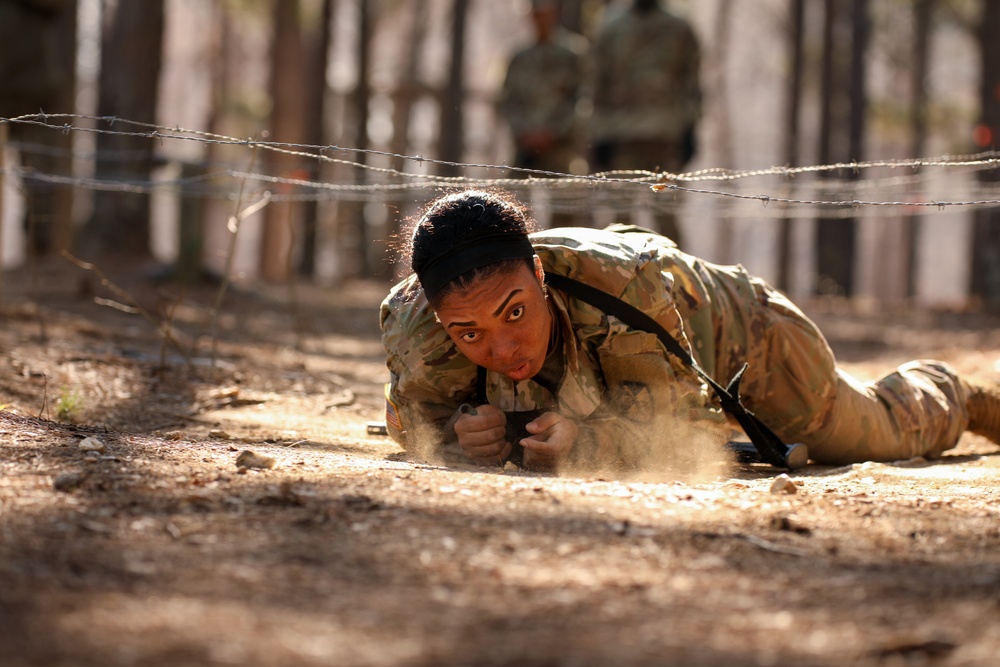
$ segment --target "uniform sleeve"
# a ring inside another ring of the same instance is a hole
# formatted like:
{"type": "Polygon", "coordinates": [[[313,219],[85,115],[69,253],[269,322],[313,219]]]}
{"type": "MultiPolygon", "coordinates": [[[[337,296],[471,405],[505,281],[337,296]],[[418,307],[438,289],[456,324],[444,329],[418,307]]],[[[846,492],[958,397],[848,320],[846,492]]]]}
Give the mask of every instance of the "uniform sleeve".
{"type": "Polygon", "coordinates": [[[462,403],[470,401],[475,392],[476,367],[460,353],[433,317],[433,312],[410,293],[401,290],[393,293],[383,302],[381,309],[382,342],[385,349],[389,380],[385,387],[386,421],[389,435],[406,449],[422,454],[432,454],[444,445],[444,425],[462,403]]]}
{"type": "Polygon", "coordinates": [[[613,468],[630,470],[649,469],[700,459],[718,450],[728,434],[727,420],[712,398],[710,389],[694,374],[665,350],[655,335],[628,329],[621,323],[615,323],[606,342],[599,350],[601,369],[606,388],[601,404],[595,412],[579,422],[580,435],[571,457],[572,466],[591,469],[613,468]]]}
{"type": "MultiPolygon", "coordinates": [[[[605,385],[600,406],[589,416],[579,421],[580,435],[571,455],[570,466],[587,469],[604,468],[641,470],[675,466],[717,456],[729,433],[728,423],[711,390],[692,369],[666,349],[654,333],[634,329],[609,315],[607,334],[593,350],[605,385]]],[[[650,315],[689,351],[691,347],[683,322],[672,296],[673,277],[664,271],[654,254],[642,263],[620,297],[650,315]]]]}

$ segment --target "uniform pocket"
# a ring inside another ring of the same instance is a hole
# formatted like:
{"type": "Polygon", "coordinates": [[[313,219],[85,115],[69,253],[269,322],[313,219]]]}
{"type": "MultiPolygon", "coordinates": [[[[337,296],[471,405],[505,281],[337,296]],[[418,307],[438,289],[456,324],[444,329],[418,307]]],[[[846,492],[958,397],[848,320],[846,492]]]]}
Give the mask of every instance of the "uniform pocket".
{"type": "Polygon", "coordinates": [[[664,406],[658,405],[657,394],[665,391],[673,374],[665,360],[656,336],[645,332],[629,332],[610,336],[598,350],[602,373],[606,386],[605,401],[617,415],[634,423],[645,424],[651,423],[655,416],[664,406]]]}

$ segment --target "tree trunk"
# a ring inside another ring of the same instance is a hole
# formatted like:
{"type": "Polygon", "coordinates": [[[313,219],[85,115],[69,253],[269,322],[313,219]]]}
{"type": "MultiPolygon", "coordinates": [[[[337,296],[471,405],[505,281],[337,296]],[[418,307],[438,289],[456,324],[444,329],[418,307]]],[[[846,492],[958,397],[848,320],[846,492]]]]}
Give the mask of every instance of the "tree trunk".
{"type": "MultiPolygon", "coordinates": [[[[361,164],[367,164],[369,141],[367,128],[370,112],[370,72],[372,24],[372,0],[361,0],[358,4],[357,47],[356,57],[357,71],[357,81],[353,95],[354,127],[353,146],[359,150],[355,152],[354,160],[361,164]]],[[[339,207],[339,216],[349,237],[344,246],[350,249],[348,261],[353,261],[354,265],[348,267],[348,273],[367,277],[373,275],[372,262],[369,256],[371,246],[366,219],[364,202],[345,201],[339,207]]],[[[364,169],[355,169],[354,174],[356,183],[362,184],[366,181],[367,175],[364,169]]]]}
{"type": "MultiPolygon", "coordinates": [[[[230,73],[230,46],[233,32],[232,23],[226,0],[212,0],[212,39],[210,43],[210,69],[211,73],[208,109],[205,128],[207,132],[214,134],[225,134],[224,122],[226,105],[230,97],[229,77],[230,73]]],[[[175,273],[180,283],[191,284],[200,279],[205,261],[205,251],[207,228],[206,224],[219,211],[220,201],[207,197],[189,204],[194,221],[181,221],[180,230],[179,251],[175,267],[175,273]]],[[[204,165],[211,165],[223,160],[223,146],[210,143],[204,146],[204,165]]]]}
{"type": "MultiPolygon", "coordinates": [[[[825,0],[825,11],[819,160],[823,164],[841,161],[860,160],[863,144],[864,116],[864,56],[867,39],[867,0],[853,0],[853,12],[849,15],[843,11],[847,6],[844,0],[825,0]],[[843,49],[836,47],[846,41],[851,44],[849,60],[843,60],[843,49]],[[843,33],[848,35],[848,41],[841,38],[843,33]],[[846,146],[846,154],[841,150],[846,146]]],[[[854,280],[856,220],[852,218],[819,218],[816,231],[818,284],[816,289],[822,294],[852,296],[854,292],[854,280]]]]}
{"type": "MultiPolygon", "coordinates": [[[[439,157],[444,161],[459,162],[463,159],[464,145],[464,115],[463,110],[464,94],[464,51],[467,20],[470,0],[453,0],[452,7],[451,56],[447,85],[442,98],[441,121],[439,136],[439,157]]],[[[441,175],[456,175],[461,172],[457,167],[441,165],[441,175]]]]}
{"type": "MultiPolygon", "coordinates": [[[[306,140],[304,108],[305,104],[302,37],[299,0],[275,0],[273,7],[273,21],[272,64],[270,88],[272,102],[271,125],[271,142],[302,144],[306,140]]],[[[269,280],[283,280],[290,274],[290,254],[295,230],[300,226],[302,217],[302,203],[285,201],[272,203],[265,211],[264,223],[260,249],[260,268],[262,277],[269,280]]],[[[303,177],[305,167],[302,158],[280,153],[270,153],[268,162],[273,174],[283,177],[303,177]]],[[[293,187],[277,185],[276,189],[281,193],[291,192],[293,187]]]]}
{"type": "MultiPolygon", "coordinates": [[[[720,0],[717,6],[714,29],[715,40],[711,85],[714,90],[713,95],[717,100],[715,130],[717,134],[719,149],[718,167],[729,169],[733,167],[733,148],[726,74],[727,70],[733,0],[720,0]]],[[[734,234],[732,220],[726,212],[721,219],[716,252],[719,262],[730,263],[734,262],[733,238],[734,234]]]]}
{"type": "MultiPolygon", "coordinates": [[[[1000,60],[1000,40],[996,39],[1000,31],[1000,3],[990,0],[983,0],[979,34],[979,43],[981,59],[981,80],[980,84],[981,118],[976,132],[977,142],[981,149],[996,150],[1000,133],[1000,60]]],[[[990,208],[977,211],[974,224],[973,245],[973,263],[970,289],[990,309],[1000,308],[1000,208],[990,208]]],[[[988,184],[1000,183],[1000,169],[990,169],[979,172],[979,181],[988,184]]]]}
{"type": "MultiPolygon", "coordinates": [[[[785,111],[784,158],[786,166],[793,167],[798,165],[799,154],[801,93],[804,64],[803,55],[805,0],[789,0],[788,56],[790,66],[785,104],[785,111]]],[[[780,221],[778,244],[778,264],[777,285],[781,290],[788,291],[791,285],[791,244],[793,219],[783,217],[780,221]]]]}
{"type": "MultiPolygon", "coordinates": [[[[306,95],[307,99],[305,104],[307,143],[314,145],[326,145],[325,116],[327,84],[326,79],[329,51],[332,40],[332,29],[335,4],[334,0],[323,0],[320,24],[309,36],[309,45],[307,61],[309,70],[307,78],[306,95]]],[[[316,244],[317,238],[319,206],[316,199],[303,203],[303,229],[299,273],[306,277],[311,277],[315,274],[316,244]]],[[[309,168],[310,177],[315,180],[319,180],[323,164],[317,160],[309,168]]]]}
{"type": "MultiPolygon", "coordinates": [[[[400,70],[393,111],[393,137],[390,151],[401,156],[407,153],[409,146],[409,128],[412,108],[421,91],[422,87],[418,79],[422,52],[427,35],[428,13],[425,6],[412,2],[409,22],[410,30],[408,35],[407,54],[400,70]]],[[[403,159],[395,158],[392,166],[400,171],[405,165],[403,159]]]]}
{"type": "MultiPolygon", "coordinates": [[[[368,119],[370,112],[371,81],[369,64],[371,60],[371,0],[361,0],[358,4],[357,84],[354,90],[354,147],[360,149],[354,155],[354,160],[362,164],[368,164],[368,119]]],[[[356,264],[355,274],[367,277],[372,274],[372,263],[369,259],[370,242],[364,202],[344,202],[340,207],[342,218],[348,220],[348,225],[353,234],[354,259],[356,264]]],[[[357,183],[364,184],[369,176],[364,169],[356,169],[355,178],[357,183]]]]}
{"type": "MultiPolygon", "coordinates": [[[[428,31],[428,13],[424,5],[415,2],[411,4],[408,24],[410,28],[407,38],[407,53],[399,71],[397,87],[394,95],[393,116],[393,133],[390,151],[397,155],[405,155],[409,153],[410,143],[410,126],[413,105],[424,92],[424,86],[419,79],[419,66],[428,31]]],[[[407,213],[402,209],[398,215],[390,216],[386,236],[393,239],[399,232],[399,219],[407,213]]],[[[392,262],[386,262],[379,276],[388,279],[394,278],[395,272],[392,262]]],[[[393,169],[402,170],[407,166],[402,158],[393,158],[393,169]]]]}
{"type": "MultiPolygon", "coordinates": [[[[75,113],[77,88],[75,75],[76,69],[77,33],[77,1],[73,0],[65,3],[59,17],[59,58],[62,71],[69,73],[58,92],[57,108],[53,111],[68,113],[75,113]]],[[[73,245],[73,213],[74,187],[60,187],[55,190],[54,217],[52,246],[57,253],[63,250],[70,250],[73,245]]],[[[60,153],[57,169],[58,173],[70,176],[73,172],[73,163],[72,152],[76,133],[71,132],[53,136],[53,143],[66,154],[60,153]]]]}
{"type": "MultiPolygon", "coordinates": [[[[164,18],[164,0],[144,0],[140,2],[119,2],[102,41],[98,115],[146,123],[155,123],[159,96],[158,91],[161,67],[164,18]]],[[[88,251],[125,252],[132,258],[149,256],[149,195],[127,192],[96,192],[93,210],[86,232],[88,251]]],[[[151,177],[156,139],[109,134],[98,134],[96,176],[103,180],[148,181],[151,177]]],[[[120,123],[111,129],[132,132],[144,129],[120,123]]]]}
{"type": "MultiPolygon", "coordinates": [[[[931,24],[936,0],[914,0],[913,11],[914,30],[912,44],[912,52],[913,56],[910,87],[911,99],[911,135],[910,158],[919,158],[924,156],[927,133],[927,86],[931,24]]],[[[904,273],[905,277],[904,296],[911,299],[916,293],[917,250],[920,228],[920,218],[916,215],[910,215],[904,220],[903,235],[903,245],[905,253],[904,273]]]]}

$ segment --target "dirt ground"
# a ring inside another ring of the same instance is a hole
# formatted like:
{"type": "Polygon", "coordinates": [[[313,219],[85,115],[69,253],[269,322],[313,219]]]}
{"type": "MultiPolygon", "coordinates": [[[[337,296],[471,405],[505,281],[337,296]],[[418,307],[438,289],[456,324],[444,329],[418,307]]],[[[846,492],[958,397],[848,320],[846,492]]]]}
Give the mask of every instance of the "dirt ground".
{"type": "MultiPolygon", "coordinates": [[[[942,461],[807,468],[792,475],[796,493],[771,493],[775,472],[766,466],[733,466],[713,478],[694,481],[559,477],[497,470],[451,468],[407,459],[388,438],[366,434],[366,421],[381,419],[384,368],[375,313],[387,285],[355,282],[332,290],[236,285],[226,295],[213,326],[214,285],[188,289],[140,278],[140,268],[123,266],[111,278],[126,294],[101,285],[98,276],[59,260],[5,274],[0,294],[0,660],[5,667],[142,665],[506,665],[543,666],[634,665],[998,665],[1000,653],[1000,448],[969,434],[942,461]],[[240,469],[235,462],[245,449],[276,460],[274,469],[240,469]],[[143,306],[125,313],[128,296],[143,306]],[[156,323],[174,325],[169,340],[156,323]]],[[[828,333],[844,367],[868,379],[916,356],[944,359],[963,371],[1000,379],[1000,319],[968,313],[884,312],[867,316],[830,302],[806,305],[828,333]]]]}

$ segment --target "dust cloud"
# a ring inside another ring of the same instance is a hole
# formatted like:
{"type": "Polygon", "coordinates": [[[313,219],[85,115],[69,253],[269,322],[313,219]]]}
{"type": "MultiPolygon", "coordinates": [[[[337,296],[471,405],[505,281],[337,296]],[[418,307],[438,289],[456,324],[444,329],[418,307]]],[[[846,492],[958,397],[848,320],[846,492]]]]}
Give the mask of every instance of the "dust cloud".
{"type": "MultiPolygon", "coordinates": [[[[533,471],[519,468],[510,462],[503,465],[504,472],[532,474],[550,474],[563,477],[598,477],[623,481],[703,483],[728,477],[735,464],[735,456],[725,445],[729,434],[729,426],[720,427],[717,423],[679,419],[674,415],[657,415],[647,423],[639,425],[627,417],[613,417],[603,422],[622,434],[626,442],[617,443],[626,460],[626,465],[566,465],[556,471],[533,471]]],[[[431,424],[420,424],[407,431],[404,448],[409,459],[427,464],[487,471],[501,466],[478,466],[465,457],[456,440],[445,441],[438,426],[431,424]]]]}

